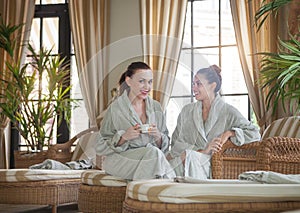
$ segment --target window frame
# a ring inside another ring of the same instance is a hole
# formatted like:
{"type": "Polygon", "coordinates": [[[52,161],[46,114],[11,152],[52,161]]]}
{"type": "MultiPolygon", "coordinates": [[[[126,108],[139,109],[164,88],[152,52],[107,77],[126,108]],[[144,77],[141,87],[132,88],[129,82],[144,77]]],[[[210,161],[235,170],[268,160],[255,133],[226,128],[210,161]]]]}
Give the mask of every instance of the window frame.
{"type": "MultiPolygon", "coordinates": [[[[58,45],[58,51],[61,57],[65,57],[67,62],[69,62],[71,57],[71,33],[69,17],[68,3],[66,2],[62,4],[40,4],[36,3],[35,8],[34,18],[38,18],[41,19],[40,24],[40,49],[43,43],[42,37],[43,39],[43,23],[42,18],[58,18],[59,22],[58,37],[59,40],[58,45]]],[[[69,140],[70,136],[70,132],[66,122],[63,118],[61,125],[57,129],[57,134],[61,135],[57,139],[56,143],[63,143],[69,140]]],[[[19,148],[25,145],[21,145],[21,137],[16,129],[11,126],[11,156],[13,156],[13,151],[21,149],[19,148]]],[[[14,159],[11,160],[11,165],[14,165],[14,159]]],[[[71,77],[69,73],[69,78],[71,77]]]]}
{"type": "MultiPolygon", "coordinates": [[[[237,47],[237,44],[225,44],[223,45],[221,40],[222,36],[222,31],[221,29],[222,25],[222,21],[221,0],[218,1],[218,5],[219,9],[218,13],[219,17],[218,22],[218,28],[219,34],[218,45],[204,46],[198,47],[200,46],[194,46],[194,28],[193,30],[194,21],[193,16],[194,18],[194,2],[201,1],[208,1],[206,0],[187,0],[190,5],[190,13],[191,17],[190,30],[191,35],[190,47],[184,47],[180,50],[185,51],[190,51],[191,53],[191,62],[190,60],[191,66],[190,65],[191,70],[190,75],[191,84],[189,85],[192,85],[193,78],[193,74],[196,71],[194,67],[195,51],[197,50],[213,48],[218,48],[218,65],[222,64],[222,48],[227,47],[237,47]]],[[[248,92],[246,93],[226,93],[222,92],[220,96],[226,97],[243,96],[247,96],[248,101],[247,108],[248,106],[247,113],[247,119],[251,121],[251,116],[252,112],[251,105],[248,92]]],[[[170,101],[171,99],[175,100],[181,98],[189,98],[191,103],[195,102],[192,86],[190,88],[190,94],[188,95],[171,95],[170,97],[170,101]]]]}

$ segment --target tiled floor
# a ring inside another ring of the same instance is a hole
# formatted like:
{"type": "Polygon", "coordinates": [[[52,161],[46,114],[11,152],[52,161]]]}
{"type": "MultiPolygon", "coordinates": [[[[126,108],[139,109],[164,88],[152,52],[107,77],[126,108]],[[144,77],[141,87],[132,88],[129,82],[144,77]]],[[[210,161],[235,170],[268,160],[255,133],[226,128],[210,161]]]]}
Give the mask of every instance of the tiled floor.
{"type": "MultiPolygon", "coordinates": [[[[47,206],[43,206],[27,205],[16,205],[0,204],[0,213],[51,213],[52,211],[51,207],[47,206]]],[[[59,206],[57,209],[57,213],[77,213],[81,212],[78,209],[77,204],[73,204],[71,205],[67,205],[59,206]]]]}

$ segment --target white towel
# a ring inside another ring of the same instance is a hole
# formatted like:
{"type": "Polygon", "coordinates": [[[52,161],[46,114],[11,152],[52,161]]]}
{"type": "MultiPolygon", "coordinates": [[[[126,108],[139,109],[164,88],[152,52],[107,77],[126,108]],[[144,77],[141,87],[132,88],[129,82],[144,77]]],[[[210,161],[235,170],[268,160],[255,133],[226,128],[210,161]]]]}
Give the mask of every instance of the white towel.
{"type": "Polygon", "coordinates": [[[300,174],[283,174],[275,172],[269,171],[248,171],[243,173],[242,173],[239,175],[239,179],[242,180],[256,181],[264,183],[277,184],[300,184],[300,174]]]}
{"type": "Polygon", "coordinates": [[[68,170],[72,169],[73,170],[77,170],[92,169],[92,160],[83,160],[71,161],[64,164],[58,161],[50,159],[46,159],[46,160],[39,164],[36,164],[29,167],[29,169],[43,169],[62,170],[68,170]]]}
{"type": "Polygon", "coordinates": [[[62,170],[70,170],[70,167],[69,167],[62,163],[58,161],[49,159],[46,159],[46,160],[39,164],[35,164],[29,167],[29,169],[45,169],[62,170]]]}

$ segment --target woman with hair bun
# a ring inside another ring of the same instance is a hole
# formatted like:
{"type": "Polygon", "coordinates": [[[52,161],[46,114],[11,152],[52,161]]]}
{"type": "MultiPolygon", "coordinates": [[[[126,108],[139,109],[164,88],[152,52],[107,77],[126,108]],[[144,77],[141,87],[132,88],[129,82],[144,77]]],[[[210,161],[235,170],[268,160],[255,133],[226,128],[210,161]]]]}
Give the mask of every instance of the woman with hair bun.
{"type": "Polygon", "coordinates": [[[111,104],[108,108],[102,121],[96,151],[98,155],[104,155],[105,159],[103,163],[103,167],[106,173],[126,179],[130,180],[160,178],[171,178],[175,177],[175,173],[169,163],[165,156],[165,152],[169,149],[169,137],[164,114],[159,103],[148,96],[152,88],[153,74],[151,68],[143,62],[132,62],[122,75],[119,81],[119,96],[111,104]]]}
{"type": "Polygon", "coordinates": [[[211,156],[215,153],[220,151],[224,143],[228,140],[237,145],[241,145],[260,140],[260,136],[259,129],[249,121],[234,107],[224,102],[219,93],[222,84],[221,69],[215,65],[199,70],[194,77],[193,82],[193,91],[197,102],[186,105],[182,110],[178,118],[176,128],[172,136],[171,151],[167,154],[167,158],[175,170],[177,176],[187,176],[200,179],[206,179],[211,178],[210,164],[211,156]]]}

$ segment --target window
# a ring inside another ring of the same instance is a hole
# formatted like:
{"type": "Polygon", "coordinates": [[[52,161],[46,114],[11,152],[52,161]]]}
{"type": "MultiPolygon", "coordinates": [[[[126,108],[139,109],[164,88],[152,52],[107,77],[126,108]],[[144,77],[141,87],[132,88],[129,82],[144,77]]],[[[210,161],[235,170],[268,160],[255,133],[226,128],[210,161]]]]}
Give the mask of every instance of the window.
{"type": "Polygon", "coordinates": [[[190,0],[188,4],[183,44],[174,86],[167,109],[167,125],[171,136],[176,126],[177,118],[183,106],[187,104],[195,101],[192,90],[191,85],[194,73],[201,68],[214,64],[219,65],[222,69],[222,84],[221,93],[224,97],[226,102],[238,108],[244,116],[250,120],[250,104],[239,58],[233,25],[229,0],[190,0]]]}
{"type": "MultiPolygon", "coordinates": [[[[250,106],[247,90],[245,85],[237,49],[234,30],[232,20],[229,0],[189,0],[186,19],[184,39],[181,54],[174,86],[169,104],[167,108],[167,125],[171,135],[176,125],[178,115],[184,105],[195,101],[193,95],[191,84],[194,73],[200,68],[213,64],[219,65],[222,69],[223,84],[222,87],[222,94],[227,102],[233,105],[241,111],[244,116],[250,120],[253,116],[250,106]]],[[[80,89],[74,52],[72,44],[72,37],[70,29],[67,0],[36,0],[36,7],[35,16],[32,25],[30,40],[34,42],[34,46],[37,48],[44,46],[48,48],[54,48],[55,53],[59,53],[68,58],[71,63],[71,71],[70,75],[72,87],[71,96],[79,101],[80,106],[73,113],[70,130],[64,126],[58,129],[56,134],[63,134],[63,137],[59,137],[58,143],[64,142],[81,131],[89,128],[89,122],[80,89]]]]}
{"type": "MultiPolygon", "coordinates": [[[[77,70],[74,51],[71,40],[71,33],[69,20],[68,5],[66,0],[36,0],[34,20],[33,18],[29,41],[37,52],[42,46],[50,51],[51,47],[54,55],[59,54],[63,57],[66,57],[70,62],[70,81],[72,86],[71,97],[78,100],[79,105],[80,106],[73,111],[71,121],[70,127],[69,129],[64,121],[60,127],[57,127],[57,131],[53,133],[54,135],[52,143],[62,143],[68,141],[70,137],[72,137],[78,133],[88,128],[89,123],[87,114],[83,102],[78,80],[77,70]],[[60,135],[59,138],[55,136],[60,135]]],[[[20,150],[25,143],[21,138],[20,150]]],[[[18,132],[14,131],[14,137],[17,141],[16,135],[18,132]]],[[[30,56],[27,56],[29,60],[30,56]]]]}

